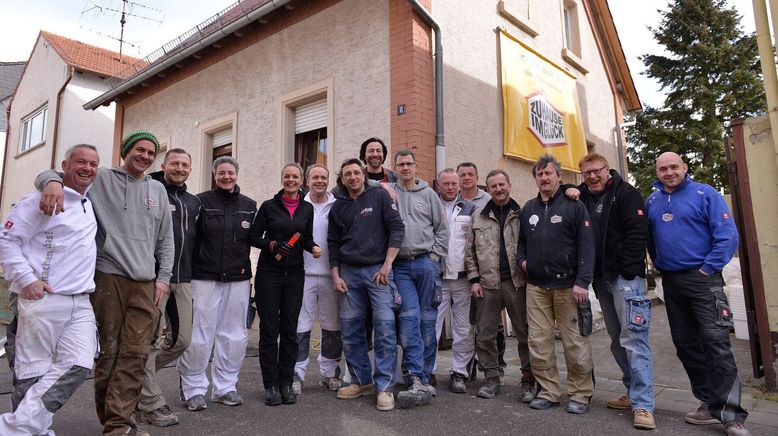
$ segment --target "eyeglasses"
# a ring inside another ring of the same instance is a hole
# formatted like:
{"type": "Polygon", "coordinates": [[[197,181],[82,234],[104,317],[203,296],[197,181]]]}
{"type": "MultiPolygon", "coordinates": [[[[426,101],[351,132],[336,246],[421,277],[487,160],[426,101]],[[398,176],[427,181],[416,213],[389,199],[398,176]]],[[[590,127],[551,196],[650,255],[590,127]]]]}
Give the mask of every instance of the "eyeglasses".
{"type": "Polygon", "coordinates": [[[591,175],[594,175],[599,173],[608,166],[606,165],[603,166],[599,168],[584,172],[582,172],[583,177],[585,178],[591,175]]]}

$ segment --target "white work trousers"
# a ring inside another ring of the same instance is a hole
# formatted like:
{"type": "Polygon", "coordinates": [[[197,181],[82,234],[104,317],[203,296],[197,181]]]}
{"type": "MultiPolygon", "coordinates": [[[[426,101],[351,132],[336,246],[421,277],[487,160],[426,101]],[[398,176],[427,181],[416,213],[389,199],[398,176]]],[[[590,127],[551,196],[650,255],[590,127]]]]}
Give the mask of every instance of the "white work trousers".
{"type": "MultiPolygon", "coordinates": [[[[438,313],[436,323],[436,331],[439,342],[446,313],[451,308],[452,328],[452,371],[464,375],[468,374],[467,365],[473,357],[475,351],[474,330],[470,323],[470,307],[471,301],[470,284],[466,278],[452,280],[446,279],[442,280],[442,301],[438,308],[438,313]]],[[[437,362],[433,371],[437,368],[437,362]]]]}
{"type": "MultiPolygon", "coordinates": [[[[305,277],[302,307],[299,315],[297,328],[298,338],[302,334],[311,331],[314,319],[318,318],[322,330],[340,333],[339,303],[340,299],[339,294],[334,288],[331,276],[327,275],[306,275],[305,277]]],[[[318,359],[321,377],[335,377],[338,373],[340,357],[336,359],[324,357],[325,351],[321,348],[318,359]]],[[[304,381],[309,360],[309,352],[303,361],[298,359],[295,365],[294,373],[304,381]]],[[[299,348],[309,350],[309,344],[300,343],[299,348]]],[[[310,341],[310,335],[306,335],[302,340],[310,341]]]]}
{"type": "Polygon", "coordinates": [[[250,295],[250,284],[248,280],[236,282],[223,282],[192,280],[193,318],[191,344],[179,359],[177,366],[181,381],[182,394],[185,401],[196,395],[206,395],[209,384],[206,374],[209,360],[213,349],[213,359],[211,369],[211,379],[213,384],[211,399],[217,398],[231,391],[237,391],[238,376],[245,356],[248,339],[246,327],[246,319],[250,295]]]}
{"type": "Polygon", "coordinates": [[[97,343],[95,315],[88,294],[69,295],[47,294],[40,300],[30,300],[19,297],[17,301],[18,325],[15,346],[15,401],[19,402],[15,412],[0,415],[0,435],[7,436],[48,434],[54,413],[65,403],[85,379],[93,367],[97,343]]]}

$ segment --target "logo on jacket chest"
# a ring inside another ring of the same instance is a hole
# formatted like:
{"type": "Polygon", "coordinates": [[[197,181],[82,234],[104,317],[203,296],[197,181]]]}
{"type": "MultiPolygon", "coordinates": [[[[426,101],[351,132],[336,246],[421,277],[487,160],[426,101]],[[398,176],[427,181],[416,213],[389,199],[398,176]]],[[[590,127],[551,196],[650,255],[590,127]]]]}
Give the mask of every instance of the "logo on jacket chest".
{"type": "Polygon", "coordinates": [[[539,216],[535,214],[533,214],[529,219],[528,221],[531,226],[532,226],[532,230],[535,230],[535,227],[539,221],[539,216]]]}
{"type": "Polygon", "coordinates": [[[562,222],[562,217],[558,215],[553,215],[550,219],[550,221],[552,224],[556,224],[562,222]]]}
{"type": "Polygon", "coordinates": [[[150,208],[153,207],[157,207],[158,205],[157,201],[154,199],[150,197],[148,197],[144,200],[144,204],[148,207],[150,208]]]}
{"type": "Polygon", "coordinates": [[[424,212],[427,210],[425,206],[424,205],[420,203],[416,203],[414,206],[415,209],[419,211],[424,212]]]}
{"type": "Polygon", "coordinates": [[[245,220],[241,222],[241,224],[242,228],[247,229],[249,229],[251,225],[251,223],[245,220]]]}
{"type": "Polygon", "coordinates": [[[176,212],[176,206],[172,204],[170,206],[170,211],[172,212],[176,212]]]}
{"type": "Polygon", "coordinates": [[[673,214],[668,212],[669,213],[664,213],[662,216],[662,220],[665,222],[669,222],[673,220],[673,214]]]}
{"type": "Polygon", "coordinates": [[[371,207],[367,207],[369,208],[365,208],[360,211],[360,215],[364,217],[368,217],[373,215],[373,208],[371,207]]]}
{"type": "Polygon", "coordinates": [[[596,208],[595,212],[598,214],[601,214],[603,210],[603,203],[602,205],[601,203],[597,205],[596,208]]]}

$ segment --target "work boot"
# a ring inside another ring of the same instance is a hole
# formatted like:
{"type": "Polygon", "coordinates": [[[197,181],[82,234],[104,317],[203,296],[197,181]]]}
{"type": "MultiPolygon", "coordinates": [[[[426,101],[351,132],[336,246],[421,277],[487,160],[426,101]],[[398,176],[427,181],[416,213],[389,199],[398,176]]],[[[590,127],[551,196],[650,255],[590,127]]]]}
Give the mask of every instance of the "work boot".
{"type": "Polygon", "coordinates": [[[376,404],[376,409],[380,411],[389,411],[394,409],[395,404],[394,397],[392,392],[382,392],[384,391],[378,393],[376,404]]]}
{"type": "Polygon", "coordinates": [[[522,378],[519,385],[520,401],[523,403],[529,403],[535,398],[539,392],[539,385],[534,377],[531,370],[522,370],[522,378]]]}
{"type": "Polygon", "coordinates": [[[180,423],[178,418],[167,405],[165,405],[149,412],[139,412],[141,423],[147,423],[157,427],[165,427],[174,425],[180,423]]]}
{"type": "Polygon", "coordinates": [[[631,401],[627,395],[623,395],[617,399],[607,400],[606,405],[607,403],[607,408],[615,409],[620,410],[627,410],[631,409],[631,401]]]}
{"type": "Polygon", "coordinates": [[[706,403],[702,403],[696,410],[690,412],[685,415],[685,422],[692,424],[698,425],[702,425],[715,424],[719,422],[718,420],[712,417],[709,411],[706,403]]]}
{"type": "Polygon", "coordinates": [[[292,388],[293,391],[295,395],[301,395],[301,393],[303,385],[303,381],[300,377],[295,374],[293,377],[292,388]]]}
{"type": "Polygon", "coordinates": [[[453,393],[466,393],[466,385],[465,376],[461,374],[454,372],[450,375],[449,386],[449,390],[453,393]]]}
{"type": "Polygon", "coordinates": [[[398,407],[402,409],[411,408],[420,405],[425,405],[431,402],[432,394],[426,385],[424,385],[419,377],[415,376],[410,376],[410,386],[406,390],[399,392],[397,397],[398,407]]]}
{"type": "Polygon", "coordinates": [[[345,386],[338,389],[337,398],[342,399],[353,399],[361,396],[372,395],[374,392],[374,386],[372,383],[364,385],[350,384],[345,386]]]}
{"type": "Polygon", "coordinates": [[[283,404],[296,404],[296,395],[291,384],[284,384],[280,386],[280,392],[283,404]]]}
{"type": "Polygon", "coordinates": [[[265,389],[265,404],[269,406],[276,406],[282,404],[282,398],[278,386],[272,386],[265,389]]]}
{"type": "Polygon", "coordinates": [[[656,428],[655,420],[652,413],[644,409],[637,409],[633,411],[633,427],[638,428],[636,429],[652,430],[656,428]]]}
{"type": "Polygon", "coordinates": [[[477,396],[481,398],[491,399],[495,397],[501,390],[499,377],[493,377],[487,379],[478,390],[477,396]]]}
{"type": "Polygon", "coordinates": [[[750,432],[744,427],[743,423],[736,421],[729,421],[724,425],[724,429],[725,433],[729,436],[750,436],[750,432]]]}
{"type": "Polygon", "coordinates": [[[322,376],[319,382],[319,387],[333,391],[337,391],[345,385],[344,381],[336,376],[334,377],[326,377],[322,376]]]}

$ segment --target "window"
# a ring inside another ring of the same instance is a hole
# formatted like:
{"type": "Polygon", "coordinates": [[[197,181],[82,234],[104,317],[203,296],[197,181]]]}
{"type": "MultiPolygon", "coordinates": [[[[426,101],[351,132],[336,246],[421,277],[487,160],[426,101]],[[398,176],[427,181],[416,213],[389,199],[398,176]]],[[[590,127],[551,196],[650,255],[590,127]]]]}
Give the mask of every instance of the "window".
{"type": "Polygon", "coordinates": [[[202,141],[201,143],[202,157],[199,162],[202,162],[201,177],[201,184],[202,190],[215,187],[211,169],[212,163],[216,158],[223,156],[229,156],[236,157],[236,129],[237,113],[233,113],[202,124],[200,127],[202,141]]]}
{"type": "Polygon", "coordinates": [[[564,46],[561,54],[563,59],[569,64],[584,74],[588,73],[581,59],[581,40],[579,8],[577,0],[562,0],[563,12],[562,17],[564,33],[564,46]]]}
{"type": "Polygon", "coordinates": [[[20,141],[20,153],[24,152],[35,146],[45,142],[46,134],[47,110],[47,106],[44,106],[25,118],[22,122],[20,141]]]}
{"type": "Polygon", "coordinates": [[[294,161],[298,163],[306,170],[309,165],[318,163],[326,166],[327,162],[327,102],[326,98],[296,107],[295,110],[294,161]]]}

